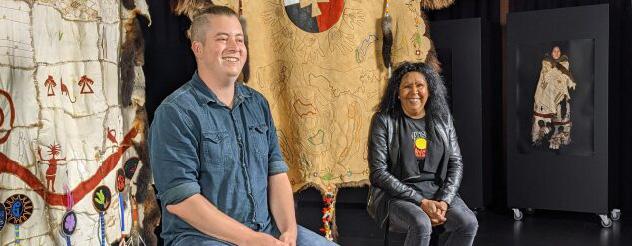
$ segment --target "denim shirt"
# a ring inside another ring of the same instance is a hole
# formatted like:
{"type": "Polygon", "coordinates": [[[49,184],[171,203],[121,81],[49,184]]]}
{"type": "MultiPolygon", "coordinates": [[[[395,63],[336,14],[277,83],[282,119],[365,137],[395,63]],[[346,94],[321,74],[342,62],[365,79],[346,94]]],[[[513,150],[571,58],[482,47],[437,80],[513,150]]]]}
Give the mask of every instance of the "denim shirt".
{"type": "Polygon", "coordinates": [[[276,228],[269,213],[268,202],[268,177],[288,170],[279,147],[276,131],[267,101],[262,94],[240,83],[236,83],[234,101],[232,109],[223,104],[203,82],[196,71],[190,81],[167,97],[156,110],[149,134],[149,152],[154,180],[162,207],[162,236],[168,246],[179,237],[189,235],[205,235],[165,209],[167,205],[176,204],[195,194],[201,194],[222,212],[252,229],[269,233],[276,228]]]}

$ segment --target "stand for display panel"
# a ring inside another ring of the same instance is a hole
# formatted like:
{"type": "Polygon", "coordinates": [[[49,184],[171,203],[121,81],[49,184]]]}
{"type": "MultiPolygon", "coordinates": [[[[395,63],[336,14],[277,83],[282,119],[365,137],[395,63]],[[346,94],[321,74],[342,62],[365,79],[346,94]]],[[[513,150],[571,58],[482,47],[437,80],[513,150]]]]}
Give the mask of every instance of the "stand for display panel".
{"type": "Polygon", "coordinates": [[[616,170],[618,166],[618,155],[615,141],[618,130],[616,126],[616,115],[609,112],[609,106],[618,95],[609,82],[609,6],[606,4],[590,6],[525,12],[510,13],[508,17],[507,32],[506,68],[504,91],[505,160],[507,165],[507,193],[508,207],[513,208],[514,219],[521,220],[524,216],[521,209],[527,209],[528,213],[541,209],[594,213],[598,215],[604,228],[612,226],[612,220],[620,219],[620,210],[611,208],[616,207],[616,170]],[[570,137],[579,140],[557,150],[550,150],[528,146],[524,143],[531,140],[529,125],[533,122],[533,94],[535,87],[532,81],[538,79],[543,53],[533,54],[533,51],[544,44],[557,42],[567,43],[569,47],[570,73],[579,76],[577,87],[583,90],[592,89],[586,93],[571,94],[571,119],[574,123],[570,137]],[[589,69],[577,70],[578,66],[590,64],[589,69]],[[537,66],[536,74],[524,72],[537,66]],[[533,56],[539,56],[541,60],[534,61],[533,56]],[[592,54],[592,56],[580,56],[576,54],[592,54]],[[590,102],[577,105],[577,101],[590,102]],[[585,57],[592,57],[593,61],[588,61],[585,57]],[[590,148],[580,148],[581,144],[590,148]],[[582,142],[582,138],[591,140],[582,142]],[[582,130],[581,126],[589,126],[582,130]]]}

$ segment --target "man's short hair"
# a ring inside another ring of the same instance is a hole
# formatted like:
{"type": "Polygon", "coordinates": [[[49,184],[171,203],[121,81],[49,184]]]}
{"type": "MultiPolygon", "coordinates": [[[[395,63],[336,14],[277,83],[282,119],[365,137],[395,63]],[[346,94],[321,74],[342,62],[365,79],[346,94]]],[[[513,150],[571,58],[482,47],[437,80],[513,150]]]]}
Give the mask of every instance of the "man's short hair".
{"type": "Polygon", "coordinates": [[[188,33],[191,41],[196,41],[204,43],[206,38],[206,34],[208,30],[209,17],[213,15],[224,16],[233,16],[238,17],[237,13],[229,7],[215,5],[211,7],[201,11],[193,17],[188,33]]]}

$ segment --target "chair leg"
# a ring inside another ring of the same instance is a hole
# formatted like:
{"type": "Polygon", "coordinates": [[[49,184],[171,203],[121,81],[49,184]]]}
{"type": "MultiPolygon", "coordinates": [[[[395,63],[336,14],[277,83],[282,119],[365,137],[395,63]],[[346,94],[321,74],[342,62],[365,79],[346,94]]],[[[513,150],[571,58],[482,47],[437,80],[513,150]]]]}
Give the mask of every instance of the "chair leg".
{"type": "Polygon", "coordinates": [[[390,230],[389,225],[391,223],[386,223],[385,227],[384,240],[384,246],[388,246],[390,245],[389,236],[389,228],[390,230]]]}

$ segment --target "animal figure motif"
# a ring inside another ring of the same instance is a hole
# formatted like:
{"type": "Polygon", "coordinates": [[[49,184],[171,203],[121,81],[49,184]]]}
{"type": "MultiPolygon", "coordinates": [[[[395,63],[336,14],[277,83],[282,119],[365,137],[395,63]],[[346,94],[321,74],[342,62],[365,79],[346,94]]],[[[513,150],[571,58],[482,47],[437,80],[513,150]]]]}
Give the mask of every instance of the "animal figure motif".
{"type": "Polygon", "coordinates": [[[63,77],[60,82],[61,84],[61,89],[62,95],[67,95],[71,103],[75,103],[76,102],[76,98],[75,96],[74,100],[70,98],[69,91],[67,85],[63,83],[63,77]]]}

